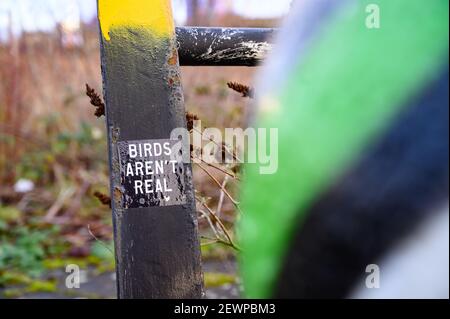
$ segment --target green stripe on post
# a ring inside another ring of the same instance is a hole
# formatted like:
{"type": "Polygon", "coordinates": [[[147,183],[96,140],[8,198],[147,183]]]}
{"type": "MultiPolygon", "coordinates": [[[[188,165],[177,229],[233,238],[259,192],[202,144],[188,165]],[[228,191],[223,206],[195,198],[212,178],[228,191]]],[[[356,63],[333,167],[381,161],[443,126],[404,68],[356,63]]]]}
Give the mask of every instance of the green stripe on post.
{"type": "Polygon", "coordinates": [[[260,111],[256,126],[269,128],[276,127],[279,131],[279,160],[277,173],[272,175],[260,175],[257,165],[247,165],[242,194],[242,209],[245,213],[239,228],[241,243],[244,253],[240,263],[247,296],[263,298],[271,295],[294,229],[303,218],[311,204],[333,181],[338,175],[344,172],[390,123],[405,103],[423,84],[432,79],[437,70],[448,61],[448,1],[432,1],[381,0],[375,1],[381,9],[381,29],[369,29],[365,27],[366,5],[374,1],[362,1],[352,8],[343,7],[322,27],[324,31],[319,38],[315,39],[299,63],[286,72],[287,84],[278,96],[271,96],[269,91],[259,99],[260,111]]]}

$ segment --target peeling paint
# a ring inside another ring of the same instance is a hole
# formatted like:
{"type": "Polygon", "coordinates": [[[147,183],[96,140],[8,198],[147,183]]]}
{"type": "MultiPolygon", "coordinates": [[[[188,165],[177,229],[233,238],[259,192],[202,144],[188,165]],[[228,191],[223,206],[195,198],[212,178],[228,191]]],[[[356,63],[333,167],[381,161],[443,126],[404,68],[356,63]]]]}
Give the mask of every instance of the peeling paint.
{"type": "Polygon", "coordinates": [[[261,62],[269,53],[272,49],[272,45],[269,40],[275,31],[274,29],[244,28],[213,28],[190,27],[186,28],[176,28],[177,42],[178,51],[181,65],[233,65],[254,66],[261,62]]]}

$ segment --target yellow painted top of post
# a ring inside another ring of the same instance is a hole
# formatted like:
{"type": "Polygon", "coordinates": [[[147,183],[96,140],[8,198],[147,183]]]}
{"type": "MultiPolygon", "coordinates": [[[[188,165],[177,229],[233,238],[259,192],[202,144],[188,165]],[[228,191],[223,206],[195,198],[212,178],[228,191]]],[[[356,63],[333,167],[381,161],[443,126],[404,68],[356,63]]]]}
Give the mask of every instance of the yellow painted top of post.
{"type": "Polygon", "coordinates": [[[137,27],[147,29],[157,36],[168,37],[174,30],[174,25],[170,0],[98,0],[98,14],[102,35],[108,42],[110,39],[109,32],[112,27],[137,27]]]}

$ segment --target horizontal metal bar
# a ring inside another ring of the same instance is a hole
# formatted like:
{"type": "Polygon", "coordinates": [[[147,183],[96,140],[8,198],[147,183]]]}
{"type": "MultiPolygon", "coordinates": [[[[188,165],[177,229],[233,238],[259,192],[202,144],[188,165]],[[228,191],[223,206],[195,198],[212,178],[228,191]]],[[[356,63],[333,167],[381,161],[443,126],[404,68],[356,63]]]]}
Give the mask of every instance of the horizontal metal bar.
{"type": "Polygon", "coordinates": [[[271,37],[276,30],[271,28],[224,28],[216,27],[212,28],[204,27],[176,27],[176,33],[180,65],[189,66],[256,66],[264,59],[272,47],[271,41],[271,37]]]}

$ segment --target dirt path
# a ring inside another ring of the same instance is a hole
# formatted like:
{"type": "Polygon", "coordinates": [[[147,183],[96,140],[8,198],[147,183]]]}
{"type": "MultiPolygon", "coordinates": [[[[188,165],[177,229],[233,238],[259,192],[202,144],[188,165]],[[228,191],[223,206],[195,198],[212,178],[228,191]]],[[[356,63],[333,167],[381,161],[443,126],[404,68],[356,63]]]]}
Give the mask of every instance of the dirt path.
{"type": "MultiPolygon", "coordinates": [[[[84,272],[82,282],[79,288],[70,289],[66,287],[65,282],[67,274],[61,270],[49,272],[43,279],[55,278],[57,282],[57,287],[55,292],[44,292],[26,293],[20,296],[15,296],[16,298],[35,299],[51,299],[84,298],[94,299],[98,298],[103,299],[116,299],[116,293],[115,273],[108,272],[97,275],[95,269],[90,269],[86,272],[84,272]]],[[[213,299],[217,298],[222,299],[239,298],[240,292],[239,285],[235,283],[226,283],[219,285],[214,285],[205,289],[206,297],[213,299]]],[[[208,261],[203,264],[203,270],[205,273],[234,275],[236,272],[236,263],[233,261],[208,261]]],[[[0,289],[0,297],[2,294],[6,289],[0,289]]],[[[11,287],[6,288],[11,290],[11,287]]]]}

